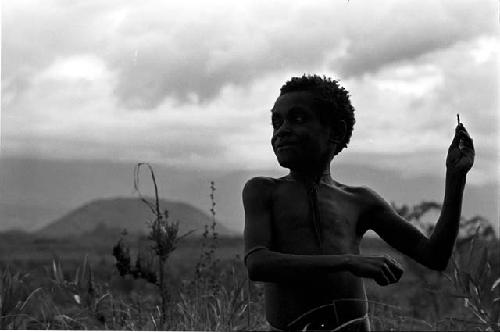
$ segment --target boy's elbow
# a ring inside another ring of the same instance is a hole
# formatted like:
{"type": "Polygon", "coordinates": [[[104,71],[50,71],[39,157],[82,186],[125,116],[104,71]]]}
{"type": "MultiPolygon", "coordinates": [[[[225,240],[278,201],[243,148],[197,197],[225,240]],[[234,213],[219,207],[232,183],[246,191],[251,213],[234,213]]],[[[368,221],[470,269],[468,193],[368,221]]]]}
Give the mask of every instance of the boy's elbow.
{"type": "Polygon", "coordinates": [[[448,259],[433,259],[428,262],[427,267],[435,271],[442,272],[446,270],[448,263],[448,259]]]}
{"type": "Polygon", "coordinates": [[[262,262],[257,259],[253,259],[251,256],[247,261],[247,266],[248,276],[251,281],[264,281],[263,272],[263,266],[262,262]]]}
{"type": "Polygon", "coordinates": [[[265,261],[265,257],[263,257],[260,253],[256,253],[249,256],[247,260],[247,266],[248,276],[251,281],[267,281],[266,275],[267,269],[268,271],[267,265],[265,261]]]}
{"type": "Polygon", "coordinates": [[[260,277],[260,273],[257,268],[253,265],[249,265],[247,266],[248,274],[248,278],[252,281],[262,281],[260,277]]]}
{"type": "Polygon", "coordinates": [[[445,262],[443,263],[439,263],[435,265],[434,264],[433,270],[440,272],[444,272],[446,270],[448,263],[449,262],[445,262]]]}
{"type": "Polygon", "coordinates": [[[430,269],[435,271],[442,272],[446,270],[451,254],[446,252],[442,249],[426,244],[425,246],[421,246],[420,254],[417,260],[421,264],[430,269]]]}

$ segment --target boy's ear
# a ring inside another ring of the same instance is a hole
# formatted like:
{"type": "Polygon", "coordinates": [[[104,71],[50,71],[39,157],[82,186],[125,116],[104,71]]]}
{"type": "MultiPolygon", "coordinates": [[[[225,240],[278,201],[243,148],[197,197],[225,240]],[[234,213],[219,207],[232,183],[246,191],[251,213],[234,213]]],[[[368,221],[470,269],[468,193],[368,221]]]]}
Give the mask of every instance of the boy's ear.
{"type": "Polygon", "coordinates": [[[338,124],[334,126],[334,131],[333,129],[330,133],[330,141],[334,142],[338,142],[337,143],[341,141],[345,138],[347,130],[345,121],[344,120],[340,120],[338,124]]]}

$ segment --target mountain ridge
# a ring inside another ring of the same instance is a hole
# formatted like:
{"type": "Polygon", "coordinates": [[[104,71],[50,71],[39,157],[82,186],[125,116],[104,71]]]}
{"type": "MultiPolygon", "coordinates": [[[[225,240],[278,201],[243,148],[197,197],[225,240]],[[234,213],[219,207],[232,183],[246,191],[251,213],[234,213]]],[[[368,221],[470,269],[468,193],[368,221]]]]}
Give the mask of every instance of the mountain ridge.
{"type": "MultiPolygon", "coordinates": [[[[104,228],[126,229],[128,233],[145,234],[148,232],[148,221],[153,221],[155,216],[151,210],[140,198],[134,197],[121,197],[94,199],[81,205],[65,214],[39,230],[36,234],[45,237],[51,237],[55,238],[67,236],[80,235],[93,232],[99,227],[104,228]]],[[[187,203],[173,200],[160,199],[160,208],[162,211],[167,210],[170,223],[179,221],[179,236],[191,230],[196,234],[201,234],[206,225],[211,225],[213,221],[212,217],[199,209],[187,203]]],[[[228,235],[233,233],[216,219],[217,225],[216,231],[221,234],[228,235]]],[[[154,203],[154,199],[149,201],[154,203]]]]}
{"type": "MultiPolygon", "coordinates": [[[[96,198],[111,198],[119,196],[133,196],[133,162],[116,162],[81,160],[53,160],[0,158],[0,231],[16,228],[31,231],[38,229],[73,209],[96,198]]],[[[214,181],[216,186],[215,197],[218,220],[233,231],[243,234],[244,224],[244,212],[241,195],[245,182],[252,177],[261,176],[279,177],[288,174],[286,169],[213,171],[174,168],[160,164],[154,164],[154,168],[160,196],[169,200],[186,202],[199,209],[208,213],[211,206],[210,193],[210,181],[214,181]]],[[[342,183],[355,186],[368,186],[390,203],[414,205],[424,200],[442,202],[444,195],[444,176],[442,167],[431,175],[408,176],[389,169],[379,169],[367,164],[354,164],[340,161],[331,168],[333,178],[342,183]]],[[[464,191],[463,208],[463,217],[482,215],[492,222],[498,231],[500,227],[500,220],[498,211],[499,189],[497,182],[492,181],[484,184],[468,183],[464,191]]],[[[146,181],[141,191],[149,196],[153,195],[151,188],[146,181]]]]}

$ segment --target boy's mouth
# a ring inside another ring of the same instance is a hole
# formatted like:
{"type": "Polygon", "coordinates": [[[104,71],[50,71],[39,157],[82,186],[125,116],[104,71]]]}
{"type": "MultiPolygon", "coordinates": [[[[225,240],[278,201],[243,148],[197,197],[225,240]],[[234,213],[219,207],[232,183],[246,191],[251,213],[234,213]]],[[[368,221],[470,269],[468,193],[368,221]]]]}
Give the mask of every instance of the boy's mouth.
{"type": "Polygon", "coordinates": [[[296,142],[282,142],[276,145],[276,150],[280,150],[292,148],[296,147],[299,144],[296,142]]]}

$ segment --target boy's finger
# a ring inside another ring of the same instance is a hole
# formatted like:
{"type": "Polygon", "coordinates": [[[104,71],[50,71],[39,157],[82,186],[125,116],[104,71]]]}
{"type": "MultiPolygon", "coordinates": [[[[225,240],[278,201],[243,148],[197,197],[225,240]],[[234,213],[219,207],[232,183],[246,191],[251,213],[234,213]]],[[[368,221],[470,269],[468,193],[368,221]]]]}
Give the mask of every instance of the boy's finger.
{"type": "Polygon", "coordinates": [[[467,146],[463,146],[461,150],[462,152],[465,156],[473,159],[475,155],[475,152],[473,148],[467,146]]]}
{"type": "Polygon", "coordinates": [[[464,131],[462,131],[459,133],[461,137],[460,138],[465,141],[472,141],[472,139],[470,135],[466,132],[464,131]]]}
{"type": "Polygon", "coordinates": [[[469,137],[465,137],[461,139],[461,142],[463,146],[470,148],[474,148],[473,141],[473,139],[469,137]]]}
{"type": "Polygon", "coordinates": [[[389,283],[395,283],[398,279],[395,275],[391,269],[388,264],[384,264],[384,272],[389,283]]]}
{"type": "Polygon", "coordinates": [[[455,133],[462,132],[462,131],[467,133],[468,135],[468,132],[464,125],[461,123],[459,124],[455,127],[455,133]]]}
{"type": "Polygon", "coordinates": [[[379,285],[384,286],[388,285],[390,283],[387,276],[386,277],[385,273],[381,273],[380,276],[379,274],[375,280],[379,285]]]}
{"type": "Polygon", "coordinates": [[[396,281],[400,279],[404,271],[400,265],[398,264],[390,264],[389,267],[392,273],[396,279],[396,281]]]}
{"type": "Polygon", "coordinates": [[[404,271],[402,267],[394,258],[390,257],[386,257],[387,261],[386,260],[386,264],[389,268],[393,276],[395,276],[396,280],[396,281],[400,279],[404,271]]]}
{"type": "Polygon", "coordinates": [[[460,133],[459,135],[458,126],[455,132],[455,134],[451,143],[451,146],[455,146],[458,147],[460,142],[460,133]]]}
{"type": "Polygon", "coordinates": [[[460,140],[460,143],[465,146],[467,146],[473,148],[473,140],[470,136],[468,132],[464,129],[461,130],[457,132],[460,140]]]}
{"type": "Polygon", "coordinates": [[[391,266],[391,270],[398,280],[400,279],[404,271],[402,267],[398,264],[393,265],[395,266],[391,266]]]}

